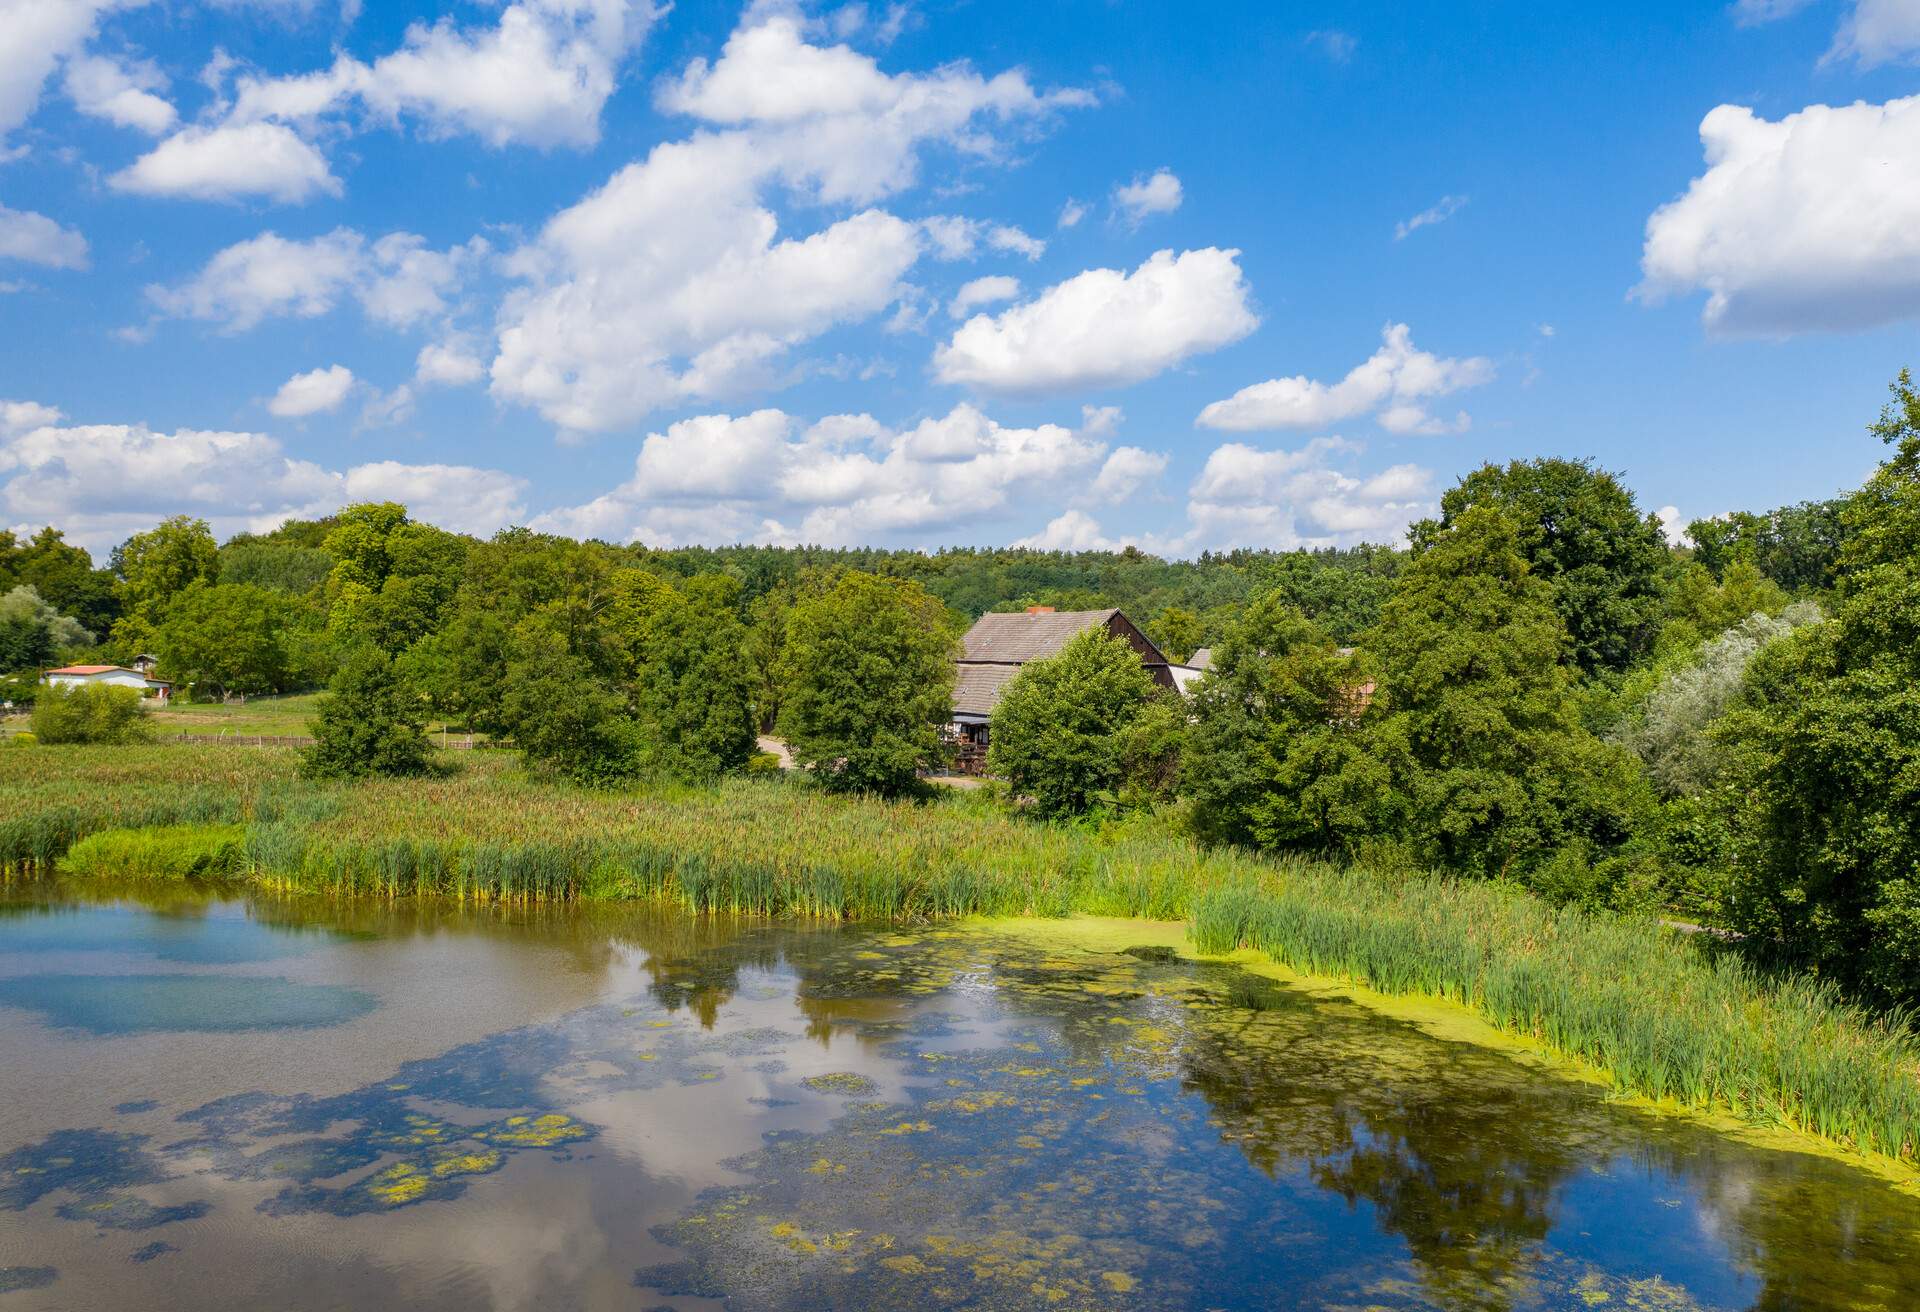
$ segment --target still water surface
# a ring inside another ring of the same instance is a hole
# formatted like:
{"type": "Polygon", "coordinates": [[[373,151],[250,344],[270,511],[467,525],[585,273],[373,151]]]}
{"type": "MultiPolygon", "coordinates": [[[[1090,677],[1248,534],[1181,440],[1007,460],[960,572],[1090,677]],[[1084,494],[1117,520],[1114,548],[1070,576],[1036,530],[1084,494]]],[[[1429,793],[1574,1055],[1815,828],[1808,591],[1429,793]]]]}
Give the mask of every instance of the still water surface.
{"type": "Polygon", "coordinates": [[[43,882],[0,890],[0,1310],[113,1308],[993,1308],[1464,1310],[1920,1309],[1920,1201],[1822,1157],[1770,1151],[1607,1103],[1595,1090],[1223,964],[1189,963],[1142,942],[985,928],[813,929],[678,918],[632,909],[500,911],[122,893],[43,882]]]}

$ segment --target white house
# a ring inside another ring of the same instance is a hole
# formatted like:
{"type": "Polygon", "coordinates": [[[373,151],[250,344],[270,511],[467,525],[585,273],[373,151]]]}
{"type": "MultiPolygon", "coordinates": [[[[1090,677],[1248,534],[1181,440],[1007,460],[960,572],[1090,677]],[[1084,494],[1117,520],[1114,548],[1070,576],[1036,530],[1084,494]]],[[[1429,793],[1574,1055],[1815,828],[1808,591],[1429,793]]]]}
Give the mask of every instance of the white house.
{"type": "Polygon", "coordinates": [[[1210,648],[1199,648],[1193,652],[1185,663],[1177,663],[1170,666],[1170,671],[1176,686],[1184,693],[1190,693],[1194,684],[1212,668],[1211,653],[1210,648]]]}
{"type": "Polygon", "coordinates": [[[100,685],[131,688],[164,703],[170,699],[171,685],[168,681],[154,678],[139,670],[110,665],[76,665],[47,670],[41,682],[56,687],[70,687],[86,685],[100,685]]]}

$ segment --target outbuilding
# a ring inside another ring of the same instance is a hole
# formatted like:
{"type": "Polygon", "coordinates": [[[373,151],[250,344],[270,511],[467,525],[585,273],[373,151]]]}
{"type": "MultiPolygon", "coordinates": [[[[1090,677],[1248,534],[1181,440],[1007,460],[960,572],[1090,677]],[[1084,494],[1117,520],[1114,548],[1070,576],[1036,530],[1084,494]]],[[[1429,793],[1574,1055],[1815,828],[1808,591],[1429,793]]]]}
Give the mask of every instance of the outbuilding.
{"type": "MultiPolygon", "coordinates": [[[[131,688],[162,703],[170,700],[171,686],[169,681],[152,677],[149,672],[113,665],[74,665],[47,670],[40,681],[52,687],[67,687],[100,685],[131,688]]],[[[150,663],[152,657],[142,658],[150,663]]]]}
{"type": "Polygon", "coordinates": [[[966,774],[983,772],[989,738],[989,720],[1004,690],[1025,663],[1054,656],[1075,637],[1097,627],[1130,644],[1155,682],[1164,687],[1176,687],[1176,678],[1168,658],[1119,609],[1062,612],[1036,605],[1023,612],[983,614],[963,638],[963,655],[958,659],[951,731],[957,748],[957,767],[966,774]]]}

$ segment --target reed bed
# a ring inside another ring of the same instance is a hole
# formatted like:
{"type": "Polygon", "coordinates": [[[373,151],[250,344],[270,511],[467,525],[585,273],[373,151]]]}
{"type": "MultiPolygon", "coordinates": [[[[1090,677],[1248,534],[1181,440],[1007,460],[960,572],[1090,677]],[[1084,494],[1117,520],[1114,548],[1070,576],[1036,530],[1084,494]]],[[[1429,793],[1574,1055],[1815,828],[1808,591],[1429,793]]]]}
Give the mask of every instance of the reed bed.
{"type": "Polygon", "coordinates": [[[1518,889],[1425,876],[1401,876],[1201,849],[1160,825],[1140,824],[1101,834],[1031,824],[960,797],[925,805],[839,798],[777,780],[599,794],[529,780],[508,757],[477,757],[448,779],[319,786],[295,781],[287,753],[214,753],[161,748],[0,751],[0,860],[49,862],[87,834],[152,826],[245,825],[242,869],[253,882],[292,892],[378,898],[429,897],[536,904],[573,899],[641,899],[694,912],[861,919],[1087,914],[1191,920],[1193,940],[1205,952],[1249,947],[1301,972],[1353,980],[1385,993],[1451,998],[1500,1027],[1606,1071],[1620,1091],[1794,1128],[1852,1148],[1914,1163],[1920,1147],[1920,1047],[1903,1018],[1867,1016],[1812,980],[1768,978],[1736,958],[1643,921],[1554,909],[1518,889]]]}
{"type": "Polygon", "coordinates": [[[108,876],[146,880],[225,879],[245,872],[246,828],[238,824],[189,824],[139,828],[118,828],[98,831],[76,841],[59,862],[64,872],[80,876],[108,876]]]}

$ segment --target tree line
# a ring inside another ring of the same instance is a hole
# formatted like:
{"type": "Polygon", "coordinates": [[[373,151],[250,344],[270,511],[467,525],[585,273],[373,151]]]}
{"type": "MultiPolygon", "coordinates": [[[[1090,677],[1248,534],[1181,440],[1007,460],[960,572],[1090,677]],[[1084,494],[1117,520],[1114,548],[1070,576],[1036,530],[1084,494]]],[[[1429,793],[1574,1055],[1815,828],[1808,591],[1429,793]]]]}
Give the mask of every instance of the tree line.
{"type": "Polygon", "coordinates": [[[901,794],[944,760],[958,634],[987,609],[1121,607],[1177,659],[1210,645],[1214,668],[1187,699],[1155,686],[1125,646],[1092,634],[1020,672],[993,716],[990,763],[1014,807],[1047,821],[1154,808],[1209,841],[1512,881],[1561,902],[1674,909],[1733,930],[1878,999],[1914,999],[1920,972],[1920,837],[1920,397],[1904,372],[1873,431],[1891,454],[1863,489],[1830,501],[1693,523],[1679,548],[1614,475],[1586,461],[1543,459],[1484,466],[1463,478],[1399,548],[1215,553],[1179,563],[1128,552],[903,551],[746,547],[661,550],[508,530],[481,541],[418,522],[388,502],[217,543],[205,524],[179,517],[132,536],[101,569],[52,528],[24,541],[0,533],[0,659],[26,668],[85,648],[116,662],[146,651],[195,696],[329,686],[308,767],[319,774],[431,769],[419,723],[432,715],[514,743],[535,769],[599,787],[664,776],[696,782],[768,767],[756,735],[773,731],[821,786],[901,794]]]}

